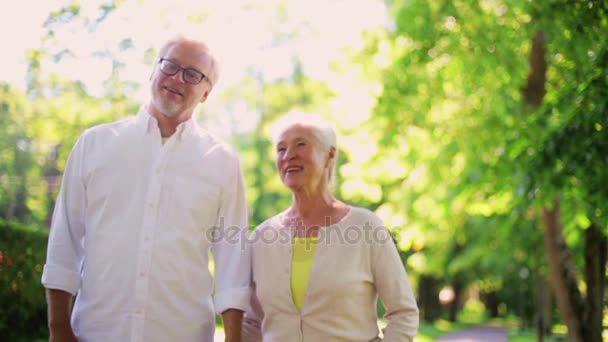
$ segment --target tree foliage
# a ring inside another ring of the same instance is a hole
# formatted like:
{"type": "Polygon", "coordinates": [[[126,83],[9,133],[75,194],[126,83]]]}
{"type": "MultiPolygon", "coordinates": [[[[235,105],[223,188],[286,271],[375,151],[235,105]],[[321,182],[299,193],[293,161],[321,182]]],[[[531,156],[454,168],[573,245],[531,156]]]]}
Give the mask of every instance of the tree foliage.
{"type": "Polygon", "coordinates": [[[368,36],[368,50],[357,57],[370,62],[386,55],[393,62],[385,69],[368,62],[368,74],[382,76],[383,89],[369,127],[375,131],[382,151],[367,164],[370,171],[387,158],[400,161],[403,171],[397,179],[377,179],[386,184],[382,198],[393,215],[407,217],[403,232],[406,243],[422,249],[411,259],[418,272],[444,278],[449,283],[481,281],[504,293],[507,280],[523,281],[526,273],[541,277],[548,271],[538,252],[542,245],[541,208],[550,206],[556,195],[562,196],[566,239],[580,266],[583,258],[583,231],[593,223],[601,227],[605,239],[608,226],[605,206],[607,174],[603,167],[606,161],[606,86],[607,78],[605,37],[608,31],[605,3],[598,1],[501,2],[497,1],[396,1],[391,4],[396,28],[384,36],[376,34],[368,36]],[[534,43],[546,51],[546,59],[534,55],[534,43]]]}

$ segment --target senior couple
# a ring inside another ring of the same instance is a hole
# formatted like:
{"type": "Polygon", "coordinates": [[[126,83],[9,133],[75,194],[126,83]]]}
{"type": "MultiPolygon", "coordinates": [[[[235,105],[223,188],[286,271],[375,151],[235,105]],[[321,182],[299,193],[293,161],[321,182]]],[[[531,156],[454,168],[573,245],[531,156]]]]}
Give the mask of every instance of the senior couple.
{"type": "Polygon", "coordinates": [[[335,175],[338,150],[334,130],[317,116],[288,115],[279,120],[274,137],[277,170],[283,183],[292,193],[292,205],[258,226],[249,237],[243,174],[236,153],[198,126],[192,112],[199,103],[204,103],[218,80],[218,65],[205,42],[180,36],[166,42],[161,49],[150,81],[150,101],[133,117],[87,129],[78,139],[67,162],[52,221],[46,261],[41,279],[47,294],[50,341],[152,341],[189,342],[214,340],[215,314],[221,313],[227,341],[412,341],[418,330],[418,308],[398,251],[382,221],[371,211],[346,204],[334,197],[330,188],[335,175]],[[379,332],[376,310],[379,296],[386,307],[386,328],[379,332]],[[215,262],[215,278],[207,268],[211,251],[215,262]],[[209,240],[210,232],[223,238],[209,240]],[[240,228],[234,237],[234,227],[240,228]]]}

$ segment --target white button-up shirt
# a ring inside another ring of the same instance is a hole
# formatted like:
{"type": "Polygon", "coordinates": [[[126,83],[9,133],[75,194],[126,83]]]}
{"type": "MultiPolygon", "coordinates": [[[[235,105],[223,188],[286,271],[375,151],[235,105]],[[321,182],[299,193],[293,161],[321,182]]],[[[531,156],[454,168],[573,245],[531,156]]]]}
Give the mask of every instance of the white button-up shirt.
{"type": "Polygon", "coordinates": [[[249,303],[250,259],[247,244],[247,210],[242,173],[238,157],[233,151],[201,129],[193,118],[179,125],[176,132],[162,145],[157,120],[142,108],[137,116],[88,129],[78,140],[68,160],[53,217],[42,281],[45,287],[78,294],[72,315],[72,326],[80,341],[213,341],[216,314],[231,308],[244,310],[249,303]],[[215,293],[213,300],[214,280],[207,266],[211,249],[216,266],[215,293]]]}
{"type": "Polygon", "coordinates": [[[418,307],[404,267],[392,238],[380,218],[370,211],[362,208],[352,207],[349,212],[339,223],[321,229],[311,272],[302,308],[298,310],[293,301],[290,278],[293,254],[293,230],[282,225],[278,216],[270,219],[260,225],[250,237],[251,243],[254,291],[251,306],[246,313],[243,326],[244,341],[259,341],[272,342],[336,342],[371,341],[380,340],[376,309],[378,295],[382,300],[386,308],[387,325],[383,332],[383,340],[394,342],[412,341],[417,332],[419,321],[418,307]]]}

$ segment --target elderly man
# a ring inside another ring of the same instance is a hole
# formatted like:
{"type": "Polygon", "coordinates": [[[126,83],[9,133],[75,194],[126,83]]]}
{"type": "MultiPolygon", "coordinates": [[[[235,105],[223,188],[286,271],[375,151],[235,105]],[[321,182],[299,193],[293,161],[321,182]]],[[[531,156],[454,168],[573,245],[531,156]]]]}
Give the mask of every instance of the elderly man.
{"type": "Polygon", "coordinates": [[[193,115],[195,107],[206,100],[218,77],[217,64],[208,46],[200,41],[179,37],[169,41],[162,47],[151,78],[151,99],[136,115],[119,121],[90,128],[77,141],[68,160],[54,213],[42,281],[47,290],[50,341],[214,341],[215,312],[222,313],[227,341],[239,341],[242,313],[249,303],[250,259],[246,244],[239,243],[247,238],[247,211],[242,172],[238,157],[232,150],[199,127],[193,115]],[[210,248],[213,252],[216,274],[215,283],[208,267],[210,248]],[[77,297],[72,311],[72,297],[76,293],[77,297]]]}

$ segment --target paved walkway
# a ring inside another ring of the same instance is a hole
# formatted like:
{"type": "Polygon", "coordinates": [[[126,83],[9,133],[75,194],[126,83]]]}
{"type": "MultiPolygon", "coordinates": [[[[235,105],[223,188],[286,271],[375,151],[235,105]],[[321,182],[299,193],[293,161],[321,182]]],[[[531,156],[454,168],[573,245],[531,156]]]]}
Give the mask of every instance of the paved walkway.
{"type": "Polygon", "coordinates": [[[487,328],[475,328],[459,331],[442,337],[436,340],[436,342],[507,342],[507,334],[505,330],[500,328],[493,328],[489,327],[487,328]]]}
{"type": "MultiPolygon", "coordinates": [[[[473,328],[471,329],[463,330],[447,335],[436,340],[436,342],[507,342],[507,334],[505,330],[500,328],[473,328]]],[[[214,342],[224,341],[224,330],[216,329],[214,342]]]]}
{"type": "Polygon", "coordinates": [[[214,342],[221,342],[225,341],[225,336],[224,331],[216,328],[214,338],[214,342]]]}

